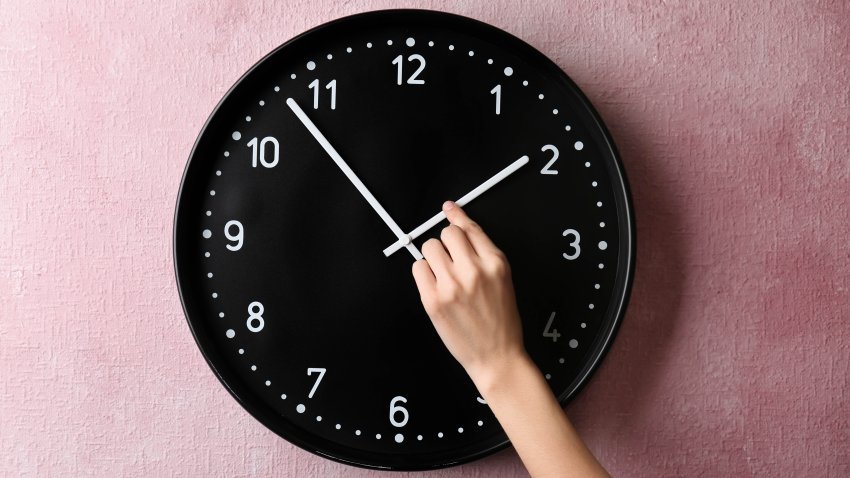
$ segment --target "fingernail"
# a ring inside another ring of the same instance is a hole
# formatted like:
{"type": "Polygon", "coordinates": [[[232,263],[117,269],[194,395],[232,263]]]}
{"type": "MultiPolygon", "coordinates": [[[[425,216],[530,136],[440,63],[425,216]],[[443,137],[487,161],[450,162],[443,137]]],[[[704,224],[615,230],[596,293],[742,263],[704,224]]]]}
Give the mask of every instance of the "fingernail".
{"type": "Polygon", "coordinates": [[[442,208],[445,212],[446,211],[453,209],[455,207],[455,203],[452,201],[447,201],[443,204],[442,208]]]}

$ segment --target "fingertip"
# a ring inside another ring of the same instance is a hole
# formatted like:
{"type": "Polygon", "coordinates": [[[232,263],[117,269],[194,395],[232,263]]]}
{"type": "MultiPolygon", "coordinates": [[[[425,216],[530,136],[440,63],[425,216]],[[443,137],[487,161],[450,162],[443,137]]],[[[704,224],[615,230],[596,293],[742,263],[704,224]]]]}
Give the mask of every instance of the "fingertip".
{"type": "Polygon", "coordinates": [[[424,259],[419,259],[412,264],[412,274],[417,287],[421,293],[419,294],[427,293],[432,289],[435,278],[434,274],[430,267],[430,264],[424,259]]]}
{"type": "Polygon", "coordinates": [[[446,201],[443,205],[443,210],[448,220],[452,224],[457,225],[461,225],[467,221],[465,212],[460,205],[452,201],[446,201]]]}

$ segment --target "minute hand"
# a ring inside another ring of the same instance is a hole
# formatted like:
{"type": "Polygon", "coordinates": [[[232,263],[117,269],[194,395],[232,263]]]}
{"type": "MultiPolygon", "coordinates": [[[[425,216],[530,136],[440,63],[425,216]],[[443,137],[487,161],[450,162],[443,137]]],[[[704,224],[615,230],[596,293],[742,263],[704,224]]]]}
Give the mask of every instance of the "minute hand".
{"type": "Polygon", "coordinates": [[[293,112],[304,125],[342,171],[381,218],[393,233],[404,244],[416,260],[424,258],[417,248],[410,243],[410,239],[406,237],[401,229],[390,216],[337,152],[295,101],[294,99],[289,98],[285,101],[293,112]]]}
{"type": "MultiPolygon", "coordinates": [[[[521,157],[455,202],[462,207],[476,198],[488,190],[527,163],[529,162],[529,157],[526,155],[521,157]]],[[[433,227],[446,218],[445,213],[441,211],[424,223],[416,228],[407,235],[411,240],[417,238],[425,232],[433,227]]],[[[401,239],[383,250],[385,256],[389,256],[405,245],[401,239]]]]}

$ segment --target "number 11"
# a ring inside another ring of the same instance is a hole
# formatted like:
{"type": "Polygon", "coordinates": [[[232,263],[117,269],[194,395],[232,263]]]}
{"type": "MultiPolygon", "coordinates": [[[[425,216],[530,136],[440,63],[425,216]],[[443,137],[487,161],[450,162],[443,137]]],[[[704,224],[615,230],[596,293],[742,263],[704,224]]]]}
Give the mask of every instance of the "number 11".
{"type": "MultiPolygon", "coordinates": [[[[319,88],[320,84],[318,79],[316,79],[308,85],[309,88],[314,90],[314,109],[318,109],[319,101],[319,88]]],[[[335,110],[336,102],[336,80],[334,79],[329,82],[326,86],[326,89],[331,89],[331,101],[330,106],[332,110],[335,110]]]]}

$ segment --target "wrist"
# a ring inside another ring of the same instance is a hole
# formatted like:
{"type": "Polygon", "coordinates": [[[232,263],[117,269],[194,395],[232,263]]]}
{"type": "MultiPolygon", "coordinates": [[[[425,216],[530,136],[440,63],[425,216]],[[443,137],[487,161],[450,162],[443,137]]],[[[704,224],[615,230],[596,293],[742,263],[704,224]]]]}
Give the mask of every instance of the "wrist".
{"type": "Polygon", "coordinates": [[[525,350],[522,349],[500,355],[498,359],[492,360],[485,364],[479,364],[469,368],[467,372],[484,399],[490,403],[504,391],[516,390],[519,385],[529,377],[539,373],[538,369],[525,350]]]}

